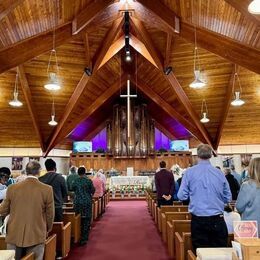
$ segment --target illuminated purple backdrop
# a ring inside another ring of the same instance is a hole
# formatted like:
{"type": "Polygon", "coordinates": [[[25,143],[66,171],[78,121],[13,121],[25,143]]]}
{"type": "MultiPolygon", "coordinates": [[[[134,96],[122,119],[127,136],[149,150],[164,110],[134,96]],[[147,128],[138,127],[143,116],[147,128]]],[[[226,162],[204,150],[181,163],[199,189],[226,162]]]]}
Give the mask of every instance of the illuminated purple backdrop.
{"type": "MultiPolygon", "coordinates": [[[[170,149],[170,139],[166,136],[159,130],[156,127],[155,129],[155,150],[158,150],[162,148],[168,150],[170,149]]],[[[93,144],[93,151],[97,151],[96,150],[101,148],[105,150],[106,150],[107,144],[107,139],[106,130],[105,128],[91,140],[93,144]]]]}

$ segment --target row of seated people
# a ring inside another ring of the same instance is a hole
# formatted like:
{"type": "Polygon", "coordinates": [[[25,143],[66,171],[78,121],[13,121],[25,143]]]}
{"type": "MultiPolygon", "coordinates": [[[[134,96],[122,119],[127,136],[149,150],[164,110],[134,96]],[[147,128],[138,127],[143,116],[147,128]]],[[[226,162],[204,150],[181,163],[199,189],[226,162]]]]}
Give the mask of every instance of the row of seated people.
{"type": "Polygon", "coordinates": [[[94,220],[101,216],[104,211],[109,198],[108,194],[104,192],[97,197],[92,197],[95,193],[95,188],[91,179],[86,176],[86,171],[84,167],[79,167],[78,172],[79,176],[73,186],[74,196],[72,196],[75,201],[63,204],[67,199],[67,192],[64,178],[60,175],[55,173],[56,169],[56,163],[51,159],[47,159],[45,163],[47,173],[44,179],[38,178],[41,167],[38,161],[32,161],[28,163],[26,167],[27,177],[22,182],[8,186],[5,199],[0,205],[0,216],[6,216],[1,239],[1,249],[15,250],[16,260],[22,259],[26,254],[31,256],[33,252],[35,260],[49,259],[53,259],[57,256],[66,257],[70,249],[71,237],[73,242],[83,245],[87,243],[90,227],[94,220]],[[45,242],[46,236],[48,238],[45,242]]]}
{"type": "MultiPolygon", "coordinates": [[[[158,207],[157,202],[156,194],[151,192],[147,192],[147,197],[148,209],[162,237],[163,242],[166,244],[170,258],[178,260],[196,260],[196,254],[193,248],[191,238],[191,215],[188,211],[188,206],[183,204],[181,201],[174,201],[173,206],[164,206],[158,207]]],[[[234,234],[229,232],[228,239],[228,247],[231,247],[231,242],[234,238],[234,234]]],[[[230,207],[235,208],[235,202],[232,202],[230,207]]]]}

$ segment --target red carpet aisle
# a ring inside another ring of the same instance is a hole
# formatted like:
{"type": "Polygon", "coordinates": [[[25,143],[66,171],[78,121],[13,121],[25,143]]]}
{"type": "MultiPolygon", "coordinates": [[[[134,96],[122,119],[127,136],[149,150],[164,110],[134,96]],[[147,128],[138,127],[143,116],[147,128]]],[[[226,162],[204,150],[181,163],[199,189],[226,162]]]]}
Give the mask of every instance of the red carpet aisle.
{"type": "Polygon", "coordinates": [[[81,260],[79,259],[95,260],[168,260],[169,258],[165,247],[147,210],[147,205],[145,201],[124,201],[120,202],[110,202],[108,206],[105,214],[92,230],[87,246],[82,247],[78,247],[72,250],[68,258],[70,260],[81,260]]]}

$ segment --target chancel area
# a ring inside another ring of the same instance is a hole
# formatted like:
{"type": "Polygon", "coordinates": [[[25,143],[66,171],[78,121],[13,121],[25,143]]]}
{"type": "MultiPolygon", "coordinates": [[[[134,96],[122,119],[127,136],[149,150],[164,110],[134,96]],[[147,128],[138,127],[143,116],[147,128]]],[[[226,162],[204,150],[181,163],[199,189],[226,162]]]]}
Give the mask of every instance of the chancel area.
{"type": "Polygon", "coordinates": [[[94,0],[0,0],[0,260],[49,260],[62,259],[117,260],[121,259],[154,260],[260,259],[260,54],[260,0],[254,0],[94,0]]]}

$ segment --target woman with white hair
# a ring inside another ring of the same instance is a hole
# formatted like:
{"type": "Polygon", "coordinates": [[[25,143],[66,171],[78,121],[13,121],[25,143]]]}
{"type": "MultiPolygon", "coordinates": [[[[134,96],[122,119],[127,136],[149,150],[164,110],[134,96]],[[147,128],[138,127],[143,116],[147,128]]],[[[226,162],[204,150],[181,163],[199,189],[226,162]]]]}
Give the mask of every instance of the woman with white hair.
{"type": "Polygon", "coordinates": [[[95,188],[95,192],[93,196],[93,197],[98,198],[103,196],[104,192],[104,184],[100,176],[100,174],[98,171],[93,178],[92,181],[95,188]]]}

